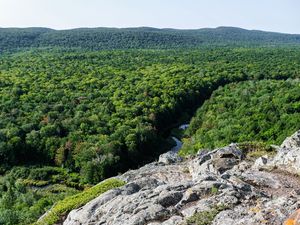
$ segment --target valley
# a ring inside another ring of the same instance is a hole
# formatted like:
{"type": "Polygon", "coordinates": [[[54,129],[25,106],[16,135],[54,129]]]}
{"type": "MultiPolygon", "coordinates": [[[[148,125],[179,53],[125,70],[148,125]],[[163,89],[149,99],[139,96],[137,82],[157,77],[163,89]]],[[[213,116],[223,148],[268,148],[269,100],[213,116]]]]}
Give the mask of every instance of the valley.
{"type": "MultiPolygon", "coordinates": [[[[46,224],[54,224],[63,218],[72,210],[84,205],[106,191],[123,185],[131,180],[108,181],[109,185],[102,188],[101,182],[111,177],[119,177],[158,159],[160,155],[171,150],[171,156],[186,159],[196,156],[199,150],[211,150],[224,147],[232,142],[253,147],[255,151],[249,155],[255,159],[270,151],[270,144],[279,145],[288,136],[300,129],[300,85],[300,50],[297,35],[280,34],[222,27],[217,29],[186,31],[143,28],[119,30],[97,29],[58,31],[47,29],[0,29],[0,176],[0,224],[32,224],[51,208],[59,215],[50,215],[46,224]],[[269,39],[273,40],[273,45],[268,44],[269,39]]],[[[180,164],[180,175],[185,179],[191,179],[180,164]]],[[[166,179],[174,179],[165,175],[166,179]]]]}

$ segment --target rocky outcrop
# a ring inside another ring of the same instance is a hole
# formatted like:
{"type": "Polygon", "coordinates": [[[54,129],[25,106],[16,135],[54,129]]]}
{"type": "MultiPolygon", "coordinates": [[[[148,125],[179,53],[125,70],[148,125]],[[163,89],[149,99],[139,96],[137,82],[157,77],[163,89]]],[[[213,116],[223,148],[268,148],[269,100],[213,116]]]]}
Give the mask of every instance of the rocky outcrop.
{"type": "Polygon", "coordinates": [[[281,225],[287,216],[300,207],[300,179],[292,174],[300,170],[300,164],[299,132],[284,141],[274,158],[265,156],[258,159],[254,162],[246,158],[242,150],[235,144],[209,152],[204,150],[194,157],[183,161],[174,151],[162,155],[158,161],[147,165],[139,169],[129,171],[117,177],[127,182],[125,186],[107,192],[78,209],[71,211],[63,225],[80,225],[84,224],[95,225],[105,224],[110,225],[156,225],[160,224],[167,225],[186,224],[188,218],[198,213],[207,212],[217,207],[222,208],[210,222],[215,225],[230,225],[234,224],[245,225],[256,225],[260,224],[281,225]]]}
{"type": "Polygon", "coordinates": [[[276,155],[274,159],[269,162],[266,163],[266,167],[273,167],[273,168],[282,170],[295,174],[299,175],[300,173],[300,130],[293,135],[292,136],[287,138],[282,144],[278,150],[278,154],[276,155]]]}
{"type": "Polygon", "coordinates": [[[170,164],[179,162],[183,159],[179,156],[178,156],[177,152],[173,151],[169,151],[169,152],[163,154],[159,156],[159,158],[158,162],[164,164],[170,164]]]}
{"type": "Polygon", "coordinates": [[[282,143],[281,148],[286,149],[291,149],[300,148],[300,130],[298,131],[290,137],[286,138],[286,140],[282,143]]]}

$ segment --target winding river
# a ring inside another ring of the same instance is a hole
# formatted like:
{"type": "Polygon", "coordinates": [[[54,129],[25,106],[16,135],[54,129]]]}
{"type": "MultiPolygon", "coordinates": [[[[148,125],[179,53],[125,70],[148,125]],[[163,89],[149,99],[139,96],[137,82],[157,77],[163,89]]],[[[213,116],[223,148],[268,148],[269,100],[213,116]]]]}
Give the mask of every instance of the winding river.
{"type": "MultiPolygon", "coordinates": [[[[176,143],[177,144],[173,147],[172,147],[170,151],[174,152],[178,152],[181,148],[183,144],[179,139],[173,136],[172,138],[176,143]]],[[[189,126],[189,124],[183,124],[178,127],[178,128],[182,130],[186,130],[189,126]]]]}

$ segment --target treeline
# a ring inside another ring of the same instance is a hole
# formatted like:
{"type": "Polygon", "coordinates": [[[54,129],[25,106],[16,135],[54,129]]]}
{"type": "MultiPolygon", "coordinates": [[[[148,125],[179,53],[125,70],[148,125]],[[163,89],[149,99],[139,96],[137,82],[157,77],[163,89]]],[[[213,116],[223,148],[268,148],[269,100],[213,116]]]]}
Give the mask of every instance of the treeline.
{"type": "Polygon", "coordinates": [[[0,58],[0,150],[1,166],[4,170],[12,166],[27,163],[49,164],[65,167],[72,171],[80,171],[84,182],[95,183],[118,172],[140,165],[154,157],[168,146],[161,133],[163,129],[173,123],[185,113],[191,112],[219,86],[236,81],[267,78],[278,79],[297,78],[300,73],[300,53],[298,49],[247,49],[243,48],[233,49],[222,49],[195,51],[108,51],[84,53],[38,52],[21,53],[0,58]]]}
{"type": "Polygon", "coordinates": [[[239,28],[229,27],[221,27],[213,29],[184,30],[168,29],[161,29],[142,27],[140,28],[125,28],[121,29],[113,28],[84,28],[68,30],[54,30],[46,28],[0,28],[0,52],[8,52],[34,48],[57,48],[74,49],[97,50],[126,49],[193,49],[202,47],[221,46],[257,46],[300,45],[300,35],[283,34],[279,33],[258,31],[247,30],[239,28]]]}
{"type": "Polygon", "coordinates": [[[195,116],[191,121],[190,127],[187,131],[188,138],[185,139],[183,148],[181,154],[192,154],[203,148],[213,148],[227,145],[232,142],[237,143],[257,141],[269,144],[280,144],[286,137],[291,135],[300,128],[300,79],[289,79],[285,81],[266,80],[258,81],[249,81],[230,84],[220,88],[214,92],[210,99],[206,101],[203,105],[197,112],[195,116]]]}

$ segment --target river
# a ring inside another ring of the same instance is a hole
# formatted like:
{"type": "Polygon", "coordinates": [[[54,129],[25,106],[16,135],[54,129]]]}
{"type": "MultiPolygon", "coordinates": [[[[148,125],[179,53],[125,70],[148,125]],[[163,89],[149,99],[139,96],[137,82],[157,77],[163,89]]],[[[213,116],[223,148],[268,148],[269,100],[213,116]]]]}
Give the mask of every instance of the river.
{"type": "MultiPolygon", "coordinates": [[[[179,139],[173,136],[172,138],[176,143],[177,144],[173,147],[172,147],[170,151],[174,152],[178,152],[181,148],[183,144],[179,139]]],[[[178,128],[182,130],[186,130],[189,126],[189,124],[183,124],[178,127],[178,128]]]]}

